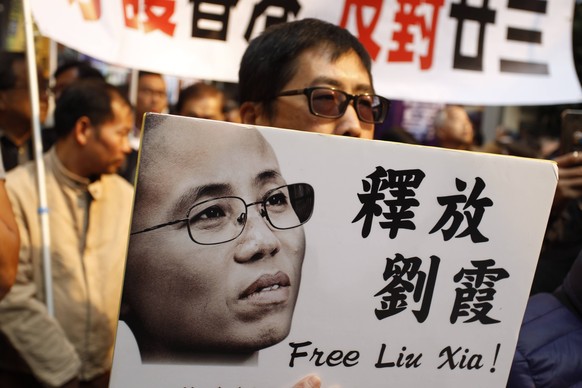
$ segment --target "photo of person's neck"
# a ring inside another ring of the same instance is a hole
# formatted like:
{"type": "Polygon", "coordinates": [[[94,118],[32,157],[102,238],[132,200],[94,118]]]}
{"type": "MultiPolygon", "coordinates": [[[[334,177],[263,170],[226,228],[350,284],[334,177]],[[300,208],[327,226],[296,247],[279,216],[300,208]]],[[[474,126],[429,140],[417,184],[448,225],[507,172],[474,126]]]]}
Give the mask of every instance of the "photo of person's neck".
{"type": "Polygon", "coordinates": [[[277,158],[272,148],[258,130],[216,123],[201,123],[195,119],[158,115],[148,115],[142,145],[128,253],[120,317],[129,327],[136,339],[143,363],[181,363],[256,364],[258,350],[277,344],[288,336],[299,290],[306,242],[303,224],[309,220],[314,206],[314,189],[307,183],[287,182],[282,175],[277,158]]]}

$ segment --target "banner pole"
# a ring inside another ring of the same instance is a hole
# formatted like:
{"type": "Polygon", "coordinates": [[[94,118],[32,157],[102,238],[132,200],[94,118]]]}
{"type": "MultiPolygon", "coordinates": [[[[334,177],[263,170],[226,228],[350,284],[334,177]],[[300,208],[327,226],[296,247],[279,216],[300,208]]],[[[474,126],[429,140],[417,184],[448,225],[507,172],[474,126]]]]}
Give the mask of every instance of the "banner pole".
{"type": "Polygon", "coordinates": [[[43,158],[42,139],[41,135],[39,93],[35,48],[34,44],[33,25],[30,3],[29,0],[23,0],[23,9],[26,44],[27,62],[29,82],[29,91],[32,114],[32,122],[34,153],[39,201],[38,211],[41,225],[41,238],[42,244],[41,248],[43,268],[45,292],[45,300],[47,309],[50,316],[54,316],[54,310],[52,286],[52,276],[50,250],[50,233],[48,213],[48,204],[46,192],[45,169],[43,158]]]}

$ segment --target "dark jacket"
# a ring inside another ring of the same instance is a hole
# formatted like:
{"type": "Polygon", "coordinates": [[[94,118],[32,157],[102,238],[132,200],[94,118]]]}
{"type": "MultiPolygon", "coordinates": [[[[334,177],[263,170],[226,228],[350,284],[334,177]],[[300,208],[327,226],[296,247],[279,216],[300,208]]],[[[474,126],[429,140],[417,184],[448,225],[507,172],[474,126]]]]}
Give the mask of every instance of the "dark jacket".
{"type": "Polygon", "coordinates": [[[534,387],[582,387],[582,254],[580,254],[565,279],[561,287],[553,294],[545,293],[536,294],[529,299],[521,329],[515,354],[507,386],[511,388],[534,387]]]}

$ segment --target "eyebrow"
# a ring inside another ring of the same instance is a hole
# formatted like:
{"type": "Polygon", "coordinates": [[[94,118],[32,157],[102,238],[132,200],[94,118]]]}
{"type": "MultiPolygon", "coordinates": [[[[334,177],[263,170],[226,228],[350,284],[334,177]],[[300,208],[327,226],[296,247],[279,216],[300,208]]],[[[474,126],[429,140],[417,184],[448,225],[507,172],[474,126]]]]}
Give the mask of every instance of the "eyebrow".
{"type": "Polygon", "coordinates": [[[205,196],[216,197],[232,195],[233,189],[231,185],[222,183],[216,183],[214,184],[208,184],[190,188],[180,195],[171,210],[171,215],[176,215],[183,216],[192,205],[196,202],[198,198],[205,196]]]}
{"type": "MultiPolygon", "coordinates": [[[[327,84],[340,89],[345,86],[336,79],[325,76],[321,76],[315,78],[311,83],[312,86],[323,84],[327,84]]],[[[370,93],[375,93],[373,88],[370,84],[361,83],[356,85],[355,89],[357,92],[370,93]]]]}
{"type": "Polygon", "coordinates": [[[262,184],[274,180],[278,179],[282,177],[280,172],[276,170],[265,170],[260,173],[256,176],[254,180],[256,185],[262,184]]]}
{"type": "MultiPolygon", "coordinates": [[[[180,196],[171,209],[171,215],[180,217],[185,216],[186,212],[194,205],[199,198],[204,197],[209,197],[213,198],[227,196],[232,196],[235,194],[235,190],[231,184],[225,183],[212,183],[190,188],[181,195],[180,196]]],[[[273,170],[266,170],[259,173],[254,179],[253,183],[257,186],[282,177],[279,171],[273,170]]]]}

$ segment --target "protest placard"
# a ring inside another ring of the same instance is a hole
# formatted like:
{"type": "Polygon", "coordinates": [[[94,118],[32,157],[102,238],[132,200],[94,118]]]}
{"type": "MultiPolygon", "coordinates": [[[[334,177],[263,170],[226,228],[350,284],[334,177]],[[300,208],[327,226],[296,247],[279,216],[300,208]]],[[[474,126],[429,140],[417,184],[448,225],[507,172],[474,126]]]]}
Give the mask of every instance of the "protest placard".
{"type": "Polygon", "coordinates": [[[111,382],[111,387],[288,387],[310,372],[318,373],[326,386],[357,387],[469,387],[505,387],[557,180],[554,162],[349,138],[148,113],[143,133],[126,270],[111,382]]]}

